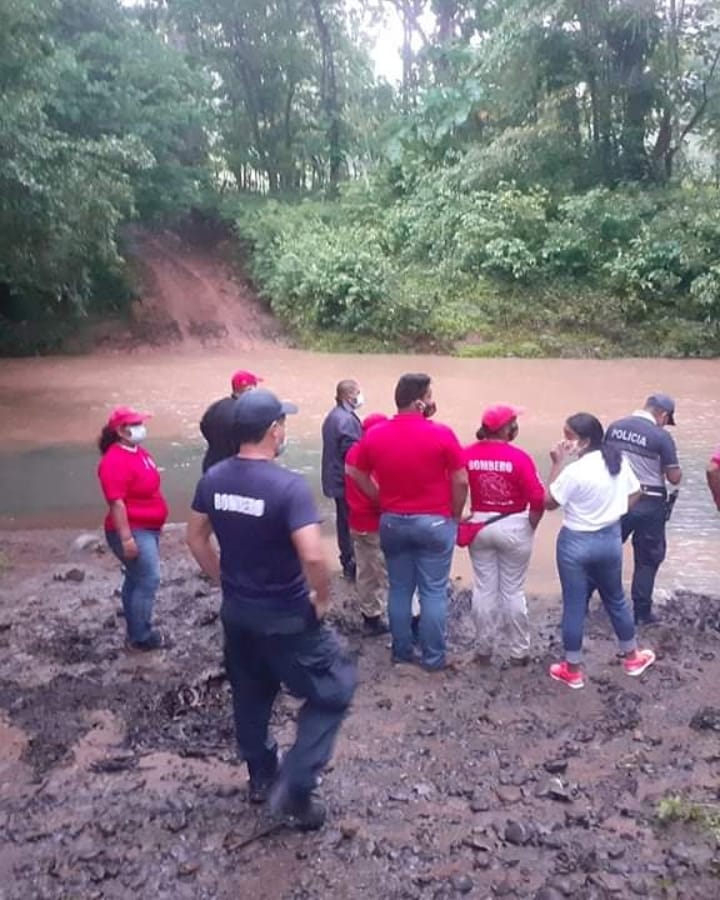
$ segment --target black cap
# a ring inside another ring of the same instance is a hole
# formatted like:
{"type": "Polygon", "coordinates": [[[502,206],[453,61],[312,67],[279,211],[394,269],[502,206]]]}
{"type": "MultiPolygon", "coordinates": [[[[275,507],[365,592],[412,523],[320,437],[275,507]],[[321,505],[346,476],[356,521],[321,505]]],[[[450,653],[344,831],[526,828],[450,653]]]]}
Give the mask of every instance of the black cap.
{"type": "Polygon", "coordinates": [[[247,391],[236,399],[233,411],[233,423],[235,427],[252,429],[267,428],[280,418],[284,416],[298,413],[298,408],[294,403],[280,401],[276,395],[267,389],[259,388],[247,391]]]}
{"type": "Polygon", "coordinates": [[[647,397],[646,406],[664,410],[668,415],[668,424],[673,426],[676,424],[674,419],[675,403],[672,397],[664,393],[657,392],[647,397]]]}

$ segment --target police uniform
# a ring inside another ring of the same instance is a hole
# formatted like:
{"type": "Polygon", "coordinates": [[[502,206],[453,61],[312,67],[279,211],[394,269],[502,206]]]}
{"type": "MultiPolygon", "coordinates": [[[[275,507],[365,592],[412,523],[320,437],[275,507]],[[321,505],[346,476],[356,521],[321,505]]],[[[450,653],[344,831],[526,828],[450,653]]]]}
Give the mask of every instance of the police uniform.
{"type": "MultiPolygon", "coordinates": [[[[642,495],[635,505],[621,519],[623,542],[631,535],[634,554],[634,569],[631,593],[636,623],[652,621],[652,598],[656,574],[666,555],[666,536],[667,500],[666,473],[668,469],[679,467],[676,445],[671,435],[657,423],[652,413],[646,410],[637,410],[631,415],[612,423],[607,429],[605,440],[619,449],[625,454],[641,486],[642,495]]],[[[648,406],[653,400],[670,414],[668,424],[674,424],[674,402],[663,394],[648,399],[648,406]]]]}

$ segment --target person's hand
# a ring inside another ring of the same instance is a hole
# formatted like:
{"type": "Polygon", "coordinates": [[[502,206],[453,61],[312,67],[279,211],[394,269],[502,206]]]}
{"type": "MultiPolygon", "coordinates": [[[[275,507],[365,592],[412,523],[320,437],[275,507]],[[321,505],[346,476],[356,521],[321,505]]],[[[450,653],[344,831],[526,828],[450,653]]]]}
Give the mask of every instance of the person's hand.
{"type": "Polygon", "coordinates": [[[326,615],[330,609],[331,603],[329,593],[320,599],[316,591],[311,591],[309,599],[313,607],[318,620],[322,620],[326,615]]]}
{"type": "Polygon", "coordinates": [[[564,440],[557,443],[550,451],[550,457],[552,462],[556,464],[564,462],[567,457],[567,445],[564,440]]]}
{"type": "Polygon", "coordinates": [[[132,536],[129,538],[122,540],[122,548],[123,558],[130,561],[136,559],[139,554],[138,548],[135,540],[132,536]]]}

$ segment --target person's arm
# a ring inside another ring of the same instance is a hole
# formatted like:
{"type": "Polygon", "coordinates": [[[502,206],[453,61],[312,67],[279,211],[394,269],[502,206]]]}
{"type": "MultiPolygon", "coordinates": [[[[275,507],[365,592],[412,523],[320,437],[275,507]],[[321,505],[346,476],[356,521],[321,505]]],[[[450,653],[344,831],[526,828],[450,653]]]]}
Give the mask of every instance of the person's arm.
{"type": "Polygon", "coordinates": [[[570,455],[564,441],[557,444],[550,452],[551,462],[552,463],[548,479],[548,486],[545,491],[543,505],[545,510],[554,510],[565,504],[566,499],[565,492],[566,483],[568,479],[564,467],[570,455]]]}
{"type": "Polygon", "coordinates": [[[317,523],[312,523],[297,529],[291,533],[291,539],[302,565],[305,576],[311,590],[310,599],[318,619],[323,619],[330,607],[330,586],[329,571],[323,548],[320,527],[317,523]]]}
{"type": "Polygon", "coordinates": [[[126,506],[124,500],[120,499],[116,499],[109,503],[109,510],[116,530],[122,544],[123,557],[128,560],[136,559],[138,555],[138,548],[131,531],[128,519],[126,506]]]}
{"type": "Polygon", "coordinates": [[[379,492],[378,487],[369,474],[361,470],[354,466],[345,465],[345,474],[354,480],[358,486],[367,497],[377,504],[379,500],[379,492]]]}
{"type": "Polygon", "coordinates": [[[460,521],[462,517],[468,493],[468,488],[469,482],[467,469],[463,465],[462,469],[458,469],[451,474],[451,502],[452,516],[456,521],[460,521]]]}
{"type": "Polygon", "coordinates": [[[220,562],[218,553],[211,539],[213,531],[209,517],[204,513],[192,510],[187,524],[186,541],[193,556],[202,569],[216,585],[220,583],[220,562]]]}
{"type": "Polygon", "coordinates": [[[665,477],[669,483],[675,486],[681,483],[682,476],[682,471],[679,465],[668,467],[664,470],[665,477]]]}
{"type": "Polygon", "coordinates": [[[714,457],[709,462],[706,472],[707,483],[714,501],[717,509],[720,511],[720,460],[714,457]]]}

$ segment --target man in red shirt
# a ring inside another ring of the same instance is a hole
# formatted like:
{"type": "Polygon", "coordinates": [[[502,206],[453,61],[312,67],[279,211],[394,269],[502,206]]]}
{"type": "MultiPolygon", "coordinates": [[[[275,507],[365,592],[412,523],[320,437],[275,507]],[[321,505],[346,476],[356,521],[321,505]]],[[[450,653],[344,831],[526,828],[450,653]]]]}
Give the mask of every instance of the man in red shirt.
{"type": "MultiPolygon", "coordinates": [[[[380,512],[377,502],[369,498],[347,472],[347,467],[353,468],[357,464],[360,442],[356,442],[348,451],[345,460],[346,471],[345,480],[345,498],[348,508],[350,533],[353,544],[356,566],[356,587],[366,636],[384,635],[388,630],[383,618],[386,606],[387,588],[387,572],[380,544],[379,532],[380,512]]],[[[387,416],[375,412],[362,420],[363,435],[380,423],[387,421],[387,416]]]]}
{"type": "Polygon", "coordinates": [[[375,426],[363,437],[355,466],[348,467],[348,473],[370,499],[379,499],[381,546],[386,559],[389,581],[388,602],[393,661],[414,662],[411,620],[411,604],[414,591],[418,588],[421,610],[419,633],[423,667],[429,670],[443,669],[446,663],[447,586],[459,519],[467,496],[468,481],[461,447],[452,429],[428,420],[436,411],[429,375],[405,374],[399,380],[394,393],[398,414],[387,422],[375,426]]]}

